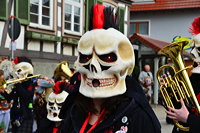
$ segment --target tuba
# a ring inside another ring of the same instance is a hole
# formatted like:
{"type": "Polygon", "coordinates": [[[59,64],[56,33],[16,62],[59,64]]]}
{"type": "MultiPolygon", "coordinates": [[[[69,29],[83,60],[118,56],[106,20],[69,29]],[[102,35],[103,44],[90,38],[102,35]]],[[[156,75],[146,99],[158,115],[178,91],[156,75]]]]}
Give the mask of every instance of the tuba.
{"type": "MultiPolygon", "coordinates": [[[[187,71],[186,70],[190,67],[185,67],[182,57],[182,53],[183,47],[189,42],[185,41],[181,41],[183,42],[177,42],[165,47],[158,52],[158,54],[161,54],[166,56],[170,58],[173,64],[172,66],[168,64],[160,67],[157,72],[157,78],[160,85],[160,92],[163,98],[165,106],[170,106],[177,109],[181,107],[180,101],[181,97],[183,99],[188,110],[195,109],[200,115],[200,107],[189,78],[187,71]],[[172,76],[169,72],[165,71],[170,69],[173,74],[172,76]]],[[[189,127],[184,125],[177,121],[174,121],[174,123],[180,130],[185,131],[189,131],[189,127]]]]}

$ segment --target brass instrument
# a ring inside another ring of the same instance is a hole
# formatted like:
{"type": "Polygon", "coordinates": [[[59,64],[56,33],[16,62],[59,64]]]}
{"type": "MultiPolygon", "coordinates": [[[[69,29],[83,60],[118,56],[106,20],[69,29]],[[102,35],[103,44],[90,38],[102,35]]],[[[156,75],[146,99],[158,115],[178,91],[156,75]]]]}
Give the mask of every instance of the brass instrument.
{"type": "Polygon", "coordinates": [[[59,63],[54,72],[54,79],[56,79],[62,76],[63,77],[68,81],[73,75],[72,71],[70,70],[69,65],[67,61],[61,61],[63,62],[59,63]]]}
{"type": "Polygon", "coordinates": [[[35,75],[22,78],[14,80],[8,81],[4,81],[1,83],[0,84],[1,84],[0,88],[6,89],[7,85],[19,82],[27,81],[29,79],[39,77],[42,75],[40,74],[36,75],[35,75]]]}
{"type": "MultiPolygon", "coordinates": [[[[192,109],[190,108],[195,108],[200,114],[200,107],[196,97],[193,89],[188,75],[186,69],[189,67],[185,67],[184,64],[181,54],[182,54],[183,47],[187,44],[187,41],[183,41],[181,42],[177,42],[165,47],[159,51],[159,55],[160,54],[164,55],[170,58],[173,64],[174,65],[165,65],[159,68],[157,75],[158,82],[160,83],[160,91],[162,95],[165,104],[174,108],[180,108],[181,106],[180,101],[181,97],[183,99],[185,103],[187,108],[192,109]],[[160,74],[166,71],[163,69],[165,69],[169,68],[173,71],[174,75],[170,75],[168,71],[166,75],[160,74]]],[[[184,126],[177,121],[174,121],[175,124],[180,130],[185,131],[189,131],[189,127],[185,126],[184,126]]]]}

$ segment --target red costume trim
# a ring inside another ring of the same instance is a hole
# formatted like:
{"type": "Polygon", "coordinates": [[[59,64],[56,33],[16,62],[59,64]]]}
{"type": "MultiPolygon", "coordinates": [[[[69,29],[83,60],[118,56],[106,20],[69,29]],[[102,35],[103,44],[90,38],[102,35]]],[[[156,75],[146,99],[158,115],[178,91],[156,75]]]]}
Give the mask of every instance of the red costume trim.
{"type": "Polygon", "coordinates": [[[53,128],[53,129],[52,133],[57,133],[58,132],[58,128],[53,128]]]}
{"type": "MultiPolygon", "coordinates": [[[[93,131],[95,127],[104,119],[105,115],[105,109],[103,109],[102,112],[101,111],[99,118],[98,116],[98,120],[93,124],[95,125],[91,125],[93,126],[85,133],[91,133],[92,129],[93,131]]],[[[89,122],[89,121],[91,114],[90,112],[89,112],[87,117],[82,126],[79,132],[80,133],[84,133],[85,130],[89,122]]]]}

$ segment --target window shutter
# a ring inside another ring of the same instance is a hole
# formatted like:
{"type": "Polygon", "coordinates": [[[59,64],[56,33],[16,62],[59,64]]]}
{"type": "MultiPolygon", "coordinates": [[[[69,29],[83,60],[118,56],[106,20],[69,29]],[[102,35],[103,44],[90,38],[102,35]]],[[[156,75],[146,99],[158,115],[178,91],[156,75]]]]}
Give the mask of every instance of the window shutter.
{"type": "Polygon", "coordinates": [[[86,14],[85,18],[86,16],[85,21],[85,31],[86,33],[89,29],[90,21],[90,15],[92,6],[97,3],[97,0],[86,0],[86,7],[85,14],[86,14]]]}
{"type": "Polygon", "coordinates": [[[119,21],[119,29],[123,34],[124,32],[124,24],[125,12],[125,8],[123,7],[119,7],[118,16],[120,20],[119,21]]]}
{"type": "Polygon", "coordinates": [[[5,20],[9,19],[8,18],[8,4],[7,0],[0,0],[0,19],[5,20]]]}
{"type": "Polygon", "coordinates": [[[30,22],[30,0],[15,0],[15,15],[19,20],[21,24],[28,25],[30,22]]]}

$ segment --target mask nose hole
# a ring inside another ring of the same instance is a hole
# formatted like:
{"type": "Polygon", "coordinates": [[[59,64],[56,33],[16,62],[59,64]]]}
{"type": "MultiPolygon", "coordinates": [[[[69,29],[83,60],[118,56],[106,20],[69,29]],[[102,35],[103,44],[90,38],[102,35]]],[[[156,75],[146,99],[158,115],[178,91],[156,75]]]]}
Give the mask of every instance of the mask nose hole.
{"type": "Polygon", "coordinates": [[[93,65],[92,64],[90,69],[92,73],[93,72],[97,73],[96,67],[93,65]]]}

